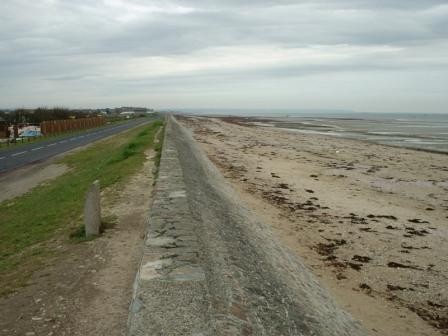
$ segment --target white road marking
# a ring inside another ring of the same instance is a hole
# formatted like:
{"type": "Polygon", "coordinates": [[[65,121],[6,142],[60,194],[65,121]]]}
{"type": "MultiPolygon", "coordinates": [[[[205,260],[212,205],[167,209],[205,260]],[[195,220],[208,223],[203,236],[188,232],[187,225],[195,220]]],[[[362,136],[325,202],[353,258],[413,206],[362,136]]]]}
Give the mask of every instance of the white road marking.
{"type": "Polygon", "coordinates": [[[24,152],[19,152],[11,155],[11,157],[13,157],[21,155],[27,153],[27,151],[22,151],[24,152]]]}
{"type": "MultiPolygon", "coordinates": [[[[125,126],[121,125],[119,126],[113,127],[108,129],[100,130],[99,131],[76,137],[71,138],[66,140],[59,141],[58,143],[65,143],[69,141],[73,141],[78,139],[97,134],[104,133],[109,131],[121,129],[125,126]]],[[[35,151],[43,149],[46,147],[51,147],[57,145],[57,143],[52,143],[45,146],[43,146],[31,149],[31,151],[35,151]]],[[[28,152],[29,151],[24,151],[13,154],[11,154],[10,157],[14,157],[17,156],[22,155],[28,152]]],[[[7,157],[3,156],[5,157],[0,157],[0,160],[6,159],[7,157]]]]}

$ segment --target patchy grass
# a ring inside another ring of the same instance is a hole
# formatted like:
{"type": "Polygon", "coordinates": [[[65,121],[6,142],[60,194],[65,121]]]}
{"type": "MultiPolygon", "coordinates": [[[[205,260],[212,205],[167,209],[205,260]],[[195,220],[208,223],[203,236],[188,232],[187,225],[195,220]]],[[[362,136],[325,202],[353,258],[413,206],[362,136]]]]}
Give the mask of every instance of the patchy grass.
{"type": "Polygon", "coordinates": [[[154,183],[156,182],[158,176],[161,158],[163,145],[165,131],[165,127],[163,126],[158,133],[157,136],[154,146],[154,149],[156,153],[154,160],[155,167],[155,171],[154,176],[155,176],[154,183]]]}
{"type": "Polygon", "coordinates": [[[61,162],[67,164],[70,168],[69,172],[48,183],[42,184],[28,193],[18,198],[0,203],[0,295],[11,292],[16,288],[25,285],[30,276],[52,252],[52,243],[63,236],[67,240],[72,232],[74,240],[83,233],[73,231],[82,225],[82,213],[85,194],[92,182],[96,179],[100,180],[101,188],[106,188],[118,183],[123,183],[127,177],[134,173],[142,166],[145,159],[144,151],[154,144],[154,138],[163,123],[159,120],[149,125],[142,126],[100,142],[79,152],[66,156],[61,162]]]}
{"type": "MultiPolygon", "coordinates": [[[[70,239],[75,243],[79,243],[92,240],[98,237],[92,236],[86,237],[85,228],[84,224],[81,224],[69,234],[70,239]]],[[[111,216],[106,216],[102,218],[101,219],[101,225],[100,230],[102,234],[106,231],[115,227],[117,223],[118,219],[116,216],[110,215],[111,216]]]]}

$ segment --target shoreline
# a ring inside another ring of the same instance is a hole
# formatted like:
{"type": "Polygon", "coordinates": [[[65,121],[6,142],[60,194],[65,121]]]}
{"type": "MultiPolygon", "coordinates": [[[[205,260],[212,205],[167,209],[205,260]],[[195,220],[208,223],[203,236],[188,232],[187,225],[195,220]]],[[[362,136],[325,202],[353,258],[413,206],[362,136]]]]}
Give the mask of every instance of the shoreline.
{"type": "MultiPolygon", "coordinates": [[[[448,155],[448,149],[444,150],[438,150],[440,149],[419,147],[407,145],[404,141],[402,145],[398,144],[394,144],[372,139],[363,139],[362,136],[378,136],[378,134],[373,134],[366,132],[354,130],[351,132],[359,134],[359,137],[355,136],[344,136],[344,132],[332,134],[331,126],[327,125],[311,124],[306,124],[302,121],[294,121],[294,119],[309,119],[304,117],[293,117],[289,124],[296,124],[304,127],[301,128],[287,127],[277,126],[288,118],[277,117],[264,118],[262,117],[251,117],[231,116],[227,117],[223,116],[207,116],[207,118],[213,118],[221,120],[230,120],[230,122],[237,124],[244,124],[258,127],[269,128],[274,128],[282,130],[304,134],[313,134],[335,138],[339,138],[349,140],[359,141],[367,143],[397,148],[402,148],[432,153],[448,155]],[[315,130],[320,128],[328,129],[328,132],[315,130]]],[[[371,122],[375,120],[359,119],[344,119],[327,117],[328,120],[342,120],[371,122]]],[[[415,139],[435,140],[433,138],[422,136],[415,136],[415,139]]],[[[386,133],[383,135],[393,137],[395,136],[386,133]]],[[[397,138],[404,135],[396,135],[397,138]]],[[[321,117],[317,119],[326,119],[321,117]]]]}
{"type": "MultiPolygon", "coordinates": [[[[337,138],[347,140],[351,140],[357,142],[361,142],[369,144],[379,145],[389,147],[401,149],[415,150],[415,151],[431,153],[436,154],[448,155],[448,150],[444,151],[435,149],[422,148],[406,146],[396,145],[376,142],[375,140],[370,140],[345,137],[342,135],[334,135],[322,133],[310,133],[311,134],[315,134],[319,136],[324,136],[332,138],[337,138]]],[[[295,130],[291,128],[288,128],[272,126],[274,128],[286,131],[291,131],[303,134],[307,134],[307,132],[301,132],[301,130],[295,130]]],[[[271,126],[266,126],[269,127],[271,126]]]]}
{"type": "Polygon", "coordinates": [[[305,134],[272,127],[260,127],[244,123],[241,119],[191,118],[180,117],[181,123],[189,129],[213,162],[255,213],[271,224],[275,232],[291,250],[297,254],[330,291],[337,301],[375,335],[425,335],[441,335],[448,331],[448,298],[444,290],[445,280],[448,276],[448,262],[447,255],[448,229],[445,223],[448,216],[448,182],[445,171],[448,167],[447,156],[443,155],[376,144],[337,137],[305,134]]]}

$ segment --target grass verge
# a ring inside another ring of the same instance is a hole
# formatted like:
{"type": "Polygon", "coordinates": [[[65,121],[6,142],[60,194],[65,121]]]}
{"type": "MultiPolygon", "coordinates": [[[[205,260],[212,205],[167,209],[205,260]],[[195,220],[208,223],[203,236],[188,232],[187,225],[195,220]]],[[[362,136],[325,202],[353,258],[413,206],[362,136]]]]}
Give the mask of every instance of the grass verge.
{"type": "Polygon", "coordinates": [[[162,153],[163,144],[165,131],[165,127],[163,125],[159,131],[158,131],[154,145],[154,149],[156,153],[154,160],[155,169],[154,176],[155,176],[154,183],[156,183],[158,176],[160,164],[162,153]]]}
{"type": "Polygon", "coordinates": [[[67,239],[74,230],[82,224],[82,215],[85,193],[92,182],[98,179],[102,188],[125,182],[126,178],[134,173],[142,166],[145,159],[144,150],[159,144],[154,144],[155,136],[163,123],[159,120],[149,125],[141,126],[93,145],[84,150],[66,156],[61,162],[67,164],[70,168],[69,172],[55,179],[48,183],[44,183],[30,192],[18,198],[0,203],[0,296],[14,291],[18,287],[25,285],[30,276],[52,253],[54,242],[62,238],[67,239]]]}

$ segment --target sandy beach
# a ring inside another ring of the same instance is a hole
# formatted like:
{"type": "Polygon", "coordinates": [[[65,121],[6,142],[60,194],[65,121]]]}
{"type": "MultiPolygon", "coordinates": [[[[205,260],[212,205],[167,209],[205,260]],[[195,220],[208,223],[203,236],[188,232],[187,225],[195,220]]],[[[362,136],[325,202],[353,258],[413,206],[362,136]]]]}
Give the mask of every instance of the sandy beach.
{"type": "Polygon", "coordinates": [[[359,141],[314,134],[306,134],[257,125],[240,118],[179,117],[180,122],[190,130],[203,149],[241,196],[250,210],[272,225],[274,231],[286,245],[301,258],[340,304],[366,327],[374,335],[448,335],[448,178],[448,155],[377,145],[359,141]]]}

